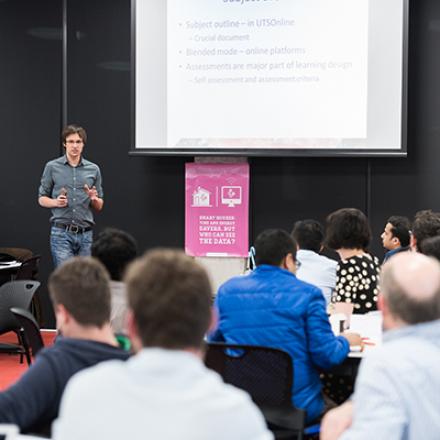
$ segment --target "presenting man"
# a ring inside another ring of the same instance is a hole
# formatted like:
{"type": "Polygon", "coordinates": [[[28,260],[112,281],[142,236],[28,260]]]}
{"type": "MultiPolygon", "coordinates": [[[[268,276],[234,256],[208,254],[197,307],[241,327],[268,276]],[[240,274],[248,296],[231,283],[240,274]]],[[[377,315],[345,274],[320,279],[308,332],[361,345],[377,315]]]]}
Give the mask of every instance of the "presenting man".
{"type": "Polygon", "coordinates": [[[229,343],[257,345],[277,348],[287,351],[292,357],[294,372],[292,398],[294,406],[307,410],[307,421],[311,422],[321,416],[325,409],[318,369],[328,369],[343,362],[350,350],[349,345],[361,345],[360,335],[350,334],[334,337],[326,312],[325,300],[320,289],[312,285],[299,280],[295,275],[296,269],[296,243],[288,233],[282,230],[274,229],[262,232],[257,238],[255,242],[257,268],[247,276],[234,277],[220,287],[216,300],[220,320],[218,329],[210,338],[215,341],[225,341],[229,343]]]}
{"type": "Polygon", "coordinates": [[[377,302],[383,314],[383,324],[385,332],[383,346],[373,351],[362,361],[352,401],[330,412],[324,419],[321,431],[321,440],[364,440],[375,439],[398,440],[436,440],[440,438],[440,376],[439,372],[440,358],[440,264],[435,260],[422,254],[405,252],[395,256],[385,264],[380,279],[381,293],[377,302]]]}
{"type": "Polygon", "coordinates": [[[94,224],[92,209],[100,212],[104,204],[100,168],[95,164],[82,158],[83,149],[87,139],[86,131],[81,127],[76,125],[67,125],[62,132],[62,140],[66,155],[47,163],[43,172],[39,189],[39,204],[43,207],[52,209],[50,244],[55,267],[72,256],[90,256],[93,238],[92,228],[94,224]]]}

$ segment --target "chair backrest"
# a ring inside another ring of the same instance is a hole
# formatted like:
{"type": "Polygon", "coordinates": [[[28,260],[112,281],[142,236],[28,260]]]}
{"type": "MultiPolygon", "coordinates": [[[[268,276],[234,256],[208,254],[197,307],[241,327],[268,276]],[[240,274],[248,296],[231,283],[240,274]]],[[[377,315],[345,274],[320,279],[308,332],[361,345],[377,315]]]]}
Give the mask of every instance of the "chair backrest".
{"type": "Polygon", "coordinates": [[[20,327],[18,322],[10,310],[13,307],[18,307],[26,310],[29,308],[33,295],[40,285],[40,282],[32,280],[15,280],[6,283],[0,286],[0,334],[10,331],[17,331],[20,327]]]}
{"type": "Polygon", "coordinates": [[[40,255],[36,255],[32,257],[25,260],[18,269],[14,280],[33,280],[37,279],[38,274],[39,270],[39,264],[41,257],[40,255]]]}
{"type": "Polygon", "coordinates": [[[225,382],[247,391],[258,406],[292,407],[291,399],[293,376],[293,367],[290,355],[286,352],[279,349],[257,346],[217,343],[208,343],[205,359],[206,366],[218,372],[225,382]]]}
{"type": "Polygon", "coordinates": [[[12,258],[12,260],[24,261],[29,258],[33,257],[33,252],[29,249],[24,248],[20,248],[12,247],[14,248],[5,247],[1,247],[0,249],[0,253],[7,254],[9,254],[12,258]]]}
{"type": "Polygon", "coordinates": [[[40,328],[37,322],[32,314],[28,311],[18,307],[14,307],[10,309],[10,310],[20,324],[24,331],[24,337],[26,338],[27,346],[30,347],[33,357],[44,347],[44,343],[43,339],[41,335],[40,328]]]}

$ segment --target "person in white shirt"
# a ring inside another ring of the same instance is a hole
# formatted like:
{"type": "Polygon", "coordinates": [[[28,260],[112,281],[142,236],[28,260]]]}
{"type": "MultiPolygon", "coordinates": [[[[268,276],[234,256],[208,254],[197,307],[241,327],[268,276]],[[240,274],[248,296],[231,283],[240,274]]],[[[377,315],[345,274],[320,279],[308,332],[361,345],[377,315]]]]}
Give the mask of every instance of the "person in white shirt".
{"type": "Polygon", "coordinates": [[[115,228],[106,228],[96,237],[92,245],[91,252],[93,257],[97,258],[107,269],[111,279],[110,283],[111,299],[111,316],[110,320],[112,328],[115,334],[120,334],[127,335],[126,325],[127,303],[125,284],[122,280],[126,267],[137,257],[137,244],[134,238],[126,232],[115,228]]]}
{"type": "Polygon", "coordinates": [[[246,393],[222,382],[221,377],[203,365],[203,338],[212,323],[211,307],[212,295],[211,285],[205,270],[190,257],[177,250],[158,249],[148,252],[140,259],[131,264],[125,278],[129,303],[128,330],[136,355],[126,362],[108,362],[97,368],[92,368],[74,377],[68,385],[62,400],[59,418],[53,426],[53,439],[58,440],[94,440],[98,439],[115,440],[127,439],[134,440],[154,439],[175,440],[268,440],[274,438],[266,426],[262,415],[246,393]]]}
{"type": "Polygon", "coordinates": [[[324,236],[322,225],[316,220],[307,219],[298,221],[295,223],[291,234],[297,243],[298,247],[298,251],[296,256],[297,260],[300,264],[296,274],[298,279],[307,282],[320,288],[326,300],[326,303],[329,304],[332,293],[336,285],[336,274],[337,262],[319,254],[322,247],[324,236]]]}
{"type": "Polygon", "coordinates": [[[354,395],[350,401],[331,411],[325,416],[321,425],[321,440],[364,440],[375,439],[398,440],[436,440],[440,438],[440,377],[439,373],[440,357],[440,263],[434,259],[418,253],[402,252],[394,256],[383,265],[380,281],[380,293],[378,304],[383,316],[384,343],[363,359],[356,382],[354,395]]]}

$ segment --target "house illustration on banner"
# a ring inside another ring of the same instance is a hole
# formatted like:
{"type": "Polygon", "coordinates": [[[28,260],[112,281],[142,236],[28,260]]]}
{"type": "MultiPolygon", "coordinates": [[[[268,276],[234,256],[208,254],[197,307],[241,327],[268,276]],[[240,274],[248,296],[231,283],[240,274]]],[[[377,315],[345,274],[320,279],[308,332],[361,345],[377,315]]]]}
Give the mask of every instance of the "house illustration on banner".
{"type": "Polygon", "coordinates": [[[199,186],[196,191],[193,192],[192,197],[192,206],[195,207],[209,207],[211,206],[210,202],[211,192],[199,186]]]}

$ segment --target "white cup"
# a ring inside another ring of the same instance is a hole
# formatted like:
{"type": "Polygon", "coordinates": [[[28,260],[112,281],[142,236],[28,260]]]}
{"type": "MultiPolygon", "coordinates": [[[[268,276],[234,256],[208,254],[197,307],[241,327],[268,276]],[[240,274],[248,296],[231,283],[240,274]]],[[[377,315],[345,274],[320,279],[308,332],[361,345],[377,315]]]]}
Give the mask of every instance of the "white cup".
{"type": "Polygon", "coordinates": [[[340,333],[344,331],[344,327],[347,316],[343,313],[335,313],[331,315],[330,315],[329,319],[333,333],[337,336],[341,334],[340,333]]]}

